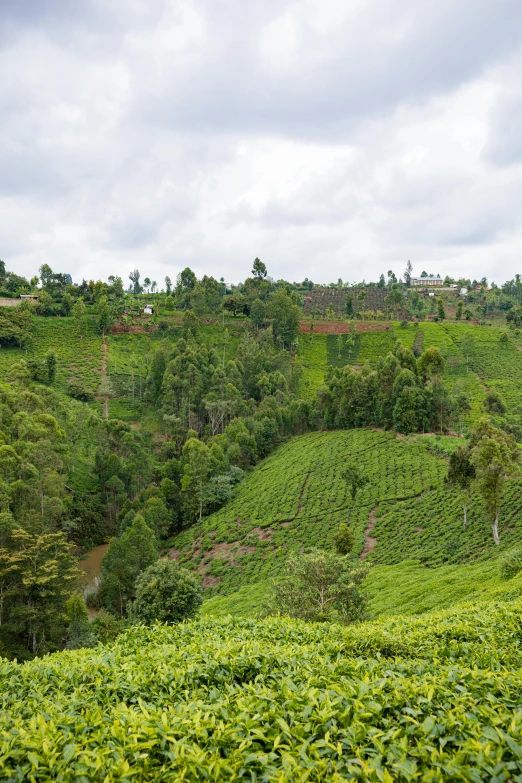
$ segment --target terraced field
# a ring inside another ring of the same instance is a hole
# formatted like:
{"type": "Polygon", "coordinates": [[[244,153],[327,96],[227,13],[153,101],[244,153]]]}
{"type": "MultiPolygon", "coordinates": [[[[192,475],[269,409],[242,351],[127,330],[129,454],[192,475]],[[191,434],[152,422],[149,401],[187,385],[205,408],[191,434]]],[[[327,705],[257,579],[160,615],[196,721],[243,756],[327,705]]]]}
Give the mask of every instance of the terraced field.
{"type": "Polygon", "coordinates": [[[522,404],[522,353],[510,337],[506,342],[501,342],[500,337],[504,330],[493,328],[464,325],[448,324],[446,329],[456,345],[462,347],[464,339],[472,338],[472,346],[468,353],[469,357],[469,367],[482,381],[487,387],[497,389],[510,409],[522,404]]]}
{"type": "MultiPolygon", "coordinates": [[[[384,564],[396,564],[406,559],[416,559],[431,567],[452,563],[470,562],[487,559],[498,554],[492,539],[491,529],[486,520],[481,499],[474,499],[468,508],[467,527],[463,527],[463,510],[456,494],[441,487],[420,497],[393,504],[382,504],[376,514],[376,523],[372,534],[377,540],[377,546],[369,559],[373,562],[384,564]]],[[[501,511],[500,526],[501,550],[522,543],[522,480],[513,478],[507,484],[501,511]]]]}
{"type": "MultiPolygon", "coordinates": [[[[110,386],[109,413],[111,417],[126,419],[136,419],[138,410],[142,416],[145,410],[139,405],[146,392],[146,379],[152,355],[163,340],[172,346],[184,334],[179,315],[162,318],[168,325],[168,329],[149,332],[136,332],[112,334],[107,335],[108,352],[107,361],[107,370],[110,386]]],[[[203,344],[216,348],[221,356],[225,355],[225,361],[231,360],[237,355],[237,351],[244,329],[244,322],[229,317],[225,318],[226,340],[224,342],[222,322],[217,318],[209,319],[200,326],[198,338],[203,344]]]]}
{"type": "Polygon", "coordinates": [[[388,289],[373,286],[362,289],[358,288],[340,289],[333,287],[318,287],[306,294],[304,302],[304,313],[319,313],[324,315],[329,308],[339,315],[345,314],[346,308],[346,303],[349,297],[352,301],[353,312],[368,310],[385,313],[388,309],[385,299],[389,293],[388,289]],[[364,290],[365,296],[361,302],[358,297],[361,290],[364,290]]]}
{"type": "Polygon", "coordinates": [[[336,335],[315,334],[312,339],[309,334],[301,334],[299,340],[299,355],[304,370],[301,393],[310,399],[323,384],[328,366],[361,365],[367,363],[374,365],[391,351],[398,339],[409,349],[416,345],[420,351],[435,345],[446,359],[444,379],[450,388],[458,381],[470,398],[471,410],[464,423],[469,427],[483,414],[483,404],[487,388],[497,388],[510,408],[522,403],[522,353],[510,336],[507,346],[501,346],[499,340],[502,329],[481,327],[464,324],[443,324],[431,322],[421,323],[417,329],[411,325],[402,328],[398,322],[394,322],[390,330],[363,332],[357,335],[355,346],[350,355],[344,343],[339,359],[339,343],[336,335]],[[462,340],[468,333],[475,339],[475,349],[472,354],[464,354],[461,349],[462,340]]]}

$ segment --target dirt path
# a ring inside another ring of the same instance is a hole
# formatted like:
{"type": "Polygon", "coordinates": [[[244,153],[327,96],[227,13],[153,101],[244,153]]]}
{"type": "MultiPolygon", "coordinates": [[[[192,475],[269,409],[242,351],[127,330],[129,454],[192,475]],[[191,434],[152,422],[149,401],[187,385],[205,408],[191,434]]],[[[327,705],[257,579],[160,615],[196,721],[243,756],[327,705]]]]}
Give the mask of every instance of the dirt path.
{"type": "Polygon", "coordinates": [[[365,541],[363,549],[359,559],[363,560],[373,551],[377,543],[377,539],[371,536],[371,534],[375,526],[376,522],[376,517],[375,513],[378,507],[379,506],[375,506],[369,513],[369,518],[368,525],[364,533],[364,537],[365,541]]]}
{"type": "MultiPolygon", "coordinates": [[[[108,344],[105,336],[102,343],[102,353],[101,376],[101,386],[100,390],[102,393],[108,389],[107,365],[108,353],[108,344]]],[[[103,394],[103,414],[105,419],[109,419],[109,399],[107,394],[103,394]]]]}

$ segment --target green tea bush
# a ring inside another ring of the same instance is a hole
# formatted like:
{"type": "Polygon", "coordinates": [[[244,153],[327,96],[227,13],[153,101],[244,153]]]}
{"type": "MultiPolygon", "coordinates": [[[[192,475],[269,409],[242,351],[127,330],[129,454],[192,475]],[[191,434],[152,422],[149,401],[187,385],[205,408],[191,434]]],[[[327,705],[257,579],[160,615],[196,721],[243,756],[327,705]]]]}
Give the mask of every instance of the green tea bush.
{"type": "Polygon", "coordinates": [[[500,561],[499,568],[501,578],[506,580],[510,579],[522,570],[522,548],[515,548],[505,554],[500,561]]]}
{"type": "Polygon", "coordinates": [[[499,604],[470,605],[417,618],[395,618],[348,627],[275,619],[260,621],[205,620],[177,625],[135,628],[120,636],[113,646],[60,653],[24,664],[1,661],[0,778],[6,781],[146,781],[227,782],[243,780],[288,783],[355,780],[376,783],[396,781],[521,781],[522,766],[519,650],[521,599],[511,606],[499,604]]]}

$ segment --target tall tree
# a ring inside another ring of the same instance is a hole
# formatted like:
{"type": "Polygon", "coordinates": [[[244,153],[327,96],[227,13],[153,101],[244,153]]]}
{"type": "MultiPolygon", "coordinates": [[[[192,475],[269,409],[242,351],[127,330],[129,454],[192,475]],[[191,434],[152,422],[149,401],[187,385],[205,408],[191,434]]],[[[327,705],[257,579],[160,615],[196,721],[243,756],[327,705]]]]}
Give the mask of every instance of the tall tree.
{"type": "Polygon", "coordinates": [[[80,297],[75,304],[72,309],[73,317],[80,337],[83,337],[84,324],[86,315],[86,307],[82,297],[80,297]]]}
{"type": "Polygon", "coordinates": [[[138,269],[136,269],[129,274],[129,278],[132,283],[133,287],[133,293],[136,295],[142,293],[142,287],[140,284],[140,273],[138,269]]]}
{"type": "Polygon", "coordinates": [[[265,278],[267,275],[267,270],[266,266],[260,259],[256,257],[253,263],[252,273],[254,277],[260,280],[265,278]]]}
{"type": "Polygon", "coordinates": [[[407,263],[404,275],[405,283],[407,287],[410,287],[411,285],[412,274],[413,268],[412,264],[410,260],[408,260],[407,263]]]}
{"type": "Polygon", "coordinates": [[[200,520],[202,518],[204,505],[207,498],[207,492],[209,481],[215,469],[215,463],[212,452],[208,446],[196,438],[191,438],[184,445],[182,454],[183,464],[183,475],[181,483],[183,505],[188,513],[193,515],[196,510],[200,520]]]}
{"type": "Polygon", "coordinates": [[[76,559],[70,550],[70,545],[63,533],[42,533],[33,534],[22,529],[15,529],[11,535],[11,572],[17,575],[17,587],[9,608],[10,625],[16,635],[33,656],[58,648],[67,623],[66,603],[78,580],[79,572],[76,566],[76,559]]]}
{"type": "Polygon", "coordinates": [[[272,321],[273,330],[275,339],[280,341],[282,345],[291,344],[295,339],[298,333],[299,325],[299,310],[289,295],[283,291],[277,291],[270,302],[268,308],[268,314],[272,321]]]}
{"type": "Polygon", "coordinates": [[[471,460],[471,451],[466,447],[463,446],[458,448],[450,455],[448,471],[445,480],[448,485],[458,487],[460,491],[460,498],[463,506],[464,520],[464,527],[467,527],[467,509],[470,499],[470,491],[471,485],[476,476],[475,466],[471,460]]]}
{"type": "Polygon", "coordinates": [[[350,490],[352,502],[355,502],[358,491],[371,481],[368,476],[355,464],[348,464],[341,472],[342,477],[346,482],[350,490]]]}
{"type": "Polygon", "coordinates": [[[390,292],[385,298],[385,304],[392,309],[395,313],[395,317],[398,318],[398,313],[402,306],[403,302],[403,292],[400,287],[398,288],[393,288],[390,292]]]}
{"type": "Polygon", "coordinates": [[[366,600],[358,587],[366,575],[366,570],[360,568],[354,569],[349,558],[325,551],[316,551],[306,555],[293,555],[287,560],[285,577],[273,583],[272,610],[308,621],[317,622],[333,622],[352,623],[364,619],[366,600]]]}
{"type": "Polygon", "coordinates": [[[96,306],[96,322],[98,329],[104,337],[107,329],[111,326],[112,320],[112,314],[108,302],[107,296],[103,295],[99,299],[96,306]]]}
{"type": "Polygon", "coordinates": [[[440,376],[442,374],[444,367],[444,358],[436,346],[431,346],[423,352],[417,361],[417,370],[420,377],[425,381],[436,376],[440,376]]]}
{"type": "Polygon", "coordinates": [[[130,527],[125,530],[120,538],[112,539],[102,564],[102,583],[101,590],[102,600],[106,608],[121,616],[125,615],[130,601],[134,600],[135,594],[135,583],[138,575],[158,559],[158,545],[154,533],[146,523],[141,514],[136,514],[130,527]]]}
{"type": "Polygon", "coordinates": [[[475,484],[483,499],[486,512],[492,527],[493,538],[496,545],[499,545],[499,516],[503,491],[507,477],[517,471],[520,458],[520,452],[513,436],[509,435],[495,427],[485,419],[481,419],[470,437],[471,461],[476,471],[476,477],[475,484]]]}

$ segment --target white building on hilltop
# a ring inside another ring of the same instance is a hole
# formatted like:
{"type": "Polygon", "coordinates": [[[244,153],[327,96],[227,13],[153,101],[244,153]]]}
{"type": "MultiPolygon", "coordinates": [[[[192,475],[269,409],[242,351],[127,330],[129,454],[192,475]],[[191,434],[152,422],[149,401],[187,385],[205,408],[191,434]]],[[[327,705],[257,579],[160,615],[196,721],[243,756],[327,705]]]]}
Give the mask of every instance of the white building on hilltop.
{"type": "Polygon", "coordinates": [[[438,286],[443,286],[445,281],[439,276],[434,276],[431,275],[423,277],[411,277],[411,285],[415,287],[438,286]]]}

